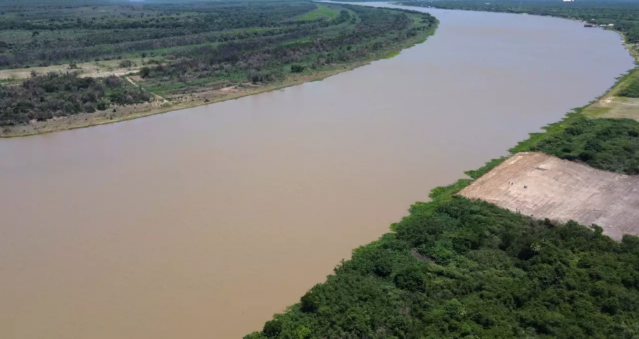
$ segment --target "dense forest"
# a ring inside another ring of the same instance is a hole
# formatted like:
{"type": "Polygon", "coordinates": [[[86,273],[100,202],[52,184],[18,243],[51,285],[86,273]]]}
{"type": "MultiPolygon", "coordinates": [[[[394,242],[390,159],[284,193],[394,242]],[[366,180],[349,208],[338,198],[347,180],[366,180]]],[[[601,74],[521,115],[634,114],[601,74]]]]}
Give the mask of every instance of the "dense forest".
{"type": "Polygon", "coordinates": [[[639,3],[631,1],[616,0],[602,1],[586,0],[570,2],[543,0],[534,1],[504,0],[489,1],[469,0],[439,0],[437,1],[402,1],[402,5],[411,6],[483,11],[513,13],[523,13],[546,16],[553,16],[583,21],[598,25],[605,25],[612,29],[618,30],[626,36],[627,43],[639,43],[639,3]]]}
{"type": "MultiPolygon", "coordinates": [[[[377,241],[355,250],[351,259],[338,265],[327,281],[312,288],[284,313],[265,323],[262,331],[247,335],[244,339],[289,338],[601,338],[639,338],[639,237],[625,235],[620,243],[602,234],[602,229],[595,225],[588,227],[572,222],[561,224],[548,220],[536,220],[478,200],[471,201],[455,194],[504,160],[500,157],[477,170],[466,172],[472,179],[462,179],[450,186],[435,188],[430,195],[432,202],[411,205],[410,215],[390,227],[394,233],[385,234],[377,241]]],[[[638,173],[639,122],[633,120],[585,119],[577,110],[560,122],[546,126],[546,133],[535,133],[512,151],[541,151],[603,169],[632,174],[638,173]]]]}
{"type": "Polygon", "coordinates": [[[285,313],[266,323],[262,331],[247,335],[245,339],[272,338],[581,338],[636,338],[639,334],[639,237],[625,236],[620,244],[603,235],[601,228],[590,229],[572,222],[559,226],[547,220],[540,221],[504,210],[485,202],[468,200],[457,196],[444,203],[437,203],[433,212],[424,213],[422,208],[414,208],[409,216],[393,226],[394,233],[384,235],[380,240],[355,250],[351,259],[339,265],[325,283],[316,285],[285,313]]]}
{"type": "Polygon", "coordinates": [[[154,2],[142,3],[97,1],[0,1],[0,73],[60,65],[65,65],[55,76],[48,71],[23,81],[6,76],[0,84],[0,126],[18,126],[29,122],[103,109],[111,105],[125,105],[148,100],[156,95],[168,103],[189,93],[215,90],[231,86],[262,86],[269,83],[283,82],[291,76],[310,76],[316,72],[343,69],[385,56],[424,39],[434,31],[437,21],[432,15],[415,11],[382,9],[336,4],[316,4],[304,1],[154,2]],[[123,95],[117,97],[111,84],[116,80],[81,73],[86,66],[102,68],[102,74],[138,75],[121,79],[123,95]]]}
{"type": "Polygon", "coordinates": [[[568,160],[579,161],[599,169],[628,174],[639,174],[639,124],[636,120],[624,119],[596,119],[578,118],[560,133],[554,134],[549,136],[534,146],[532,150],[540,151],[568,160]]]}

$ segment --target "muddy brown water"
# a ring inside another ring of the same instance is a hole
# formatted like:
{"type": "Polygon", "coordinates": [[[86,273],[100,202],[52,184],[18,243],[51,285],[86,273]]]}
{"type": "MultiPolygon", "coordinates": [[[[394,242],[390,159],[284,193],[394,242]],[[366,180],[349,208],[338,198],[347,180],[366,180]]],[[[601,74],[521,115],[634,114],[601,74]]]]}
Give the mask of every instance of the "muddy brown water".
{"type": "Polygon", "coordinates": [[[410,203],[426,200],[430,189],[460,179],[464,170],[477,168],[490,158],[505,154],[507,149],[543,125],[559,120],[569,108],[583,105],[605,91],[617,77],[634,65],[617,34],[599,29],[584,29],[580,23],[544,17],[456,11],[429,10],[442,21],[438,32],[425,43],[402,52],[399,56],[316,82],[247,98],[115,124],[34,137],[0,140],[0,337],[4,339],[51,338],[80,339],[163,339],[236,338],[260,328],[267,319],[299,299],[306,290],[322,280],[353,248],[375,240],[406,213],[410,203]]]}

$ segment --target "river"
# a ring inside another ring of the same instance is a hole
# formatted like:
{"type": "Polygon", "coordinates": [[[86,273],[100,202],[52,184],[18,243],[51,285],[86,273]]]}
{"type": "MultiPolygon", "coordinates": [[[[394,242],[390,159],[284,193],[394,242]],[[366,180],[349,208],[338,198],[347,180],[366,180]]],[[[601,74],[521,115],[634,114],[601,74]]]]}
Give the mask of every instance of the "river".
{"type": "Polygon", "coordinates": [[[424,201],[432,187],[448,184],[492,158],[506,154],[507,149],[544,125],[559,120],[570,108],[583,105],[608,89],[619,75],[634,66],[618,34],[567,20],[531,16],[427,9],[442,22],[434,37],[391,58],[320,81],[236,100],[120,123],[26,138],[0,140],[0,337],[4,339],[49,338],[82,339],[166,339],[237,338],[257,329],[327,275],[354,248],[378,238],[406,213],[411,202],[424,201]]]}

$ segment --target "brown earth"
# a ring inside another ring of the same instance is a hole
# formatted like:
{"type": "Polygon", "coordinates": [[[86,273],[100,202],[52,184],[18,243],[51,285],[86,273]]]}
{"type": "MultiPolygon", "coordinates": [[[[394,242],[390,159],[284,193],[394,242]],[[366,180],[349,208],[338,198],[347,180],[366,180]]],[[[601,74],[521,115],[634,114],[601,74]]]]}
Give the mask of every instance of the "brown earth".
{"type": "Polygon", "coordinates": [[[128,74],[137,73],[141,67],[141,59],[136,59],[136,66],[127,68],[123,68],[118,65],[121,60],[115,60],[95,62],[79,63],[77,64],[77,68],[70,69],[68,64],[26,68],[0,70],[0,80],[13,80],[17,81],[26,79],[31,77],[32,72],[41,75],[51,72],[59,73],[74,72],[78,72],[80,77],[106,77],[110,75],[122,76],[128,74]]]}
{"type": "Polygon", "coordinates": [[[561,222],[573,220],[585,225],[595,224],[601,226],[605,234],[616,240],[620,240],[624,234],[639,235],[639,176],[629,176],[598,170],[582,164],[561,159],[541,153],[522,152],[514,155],[461,191],[462,196],[472,199],[481,199],[513,211],[539,219],[546,218],[561,222]]]}

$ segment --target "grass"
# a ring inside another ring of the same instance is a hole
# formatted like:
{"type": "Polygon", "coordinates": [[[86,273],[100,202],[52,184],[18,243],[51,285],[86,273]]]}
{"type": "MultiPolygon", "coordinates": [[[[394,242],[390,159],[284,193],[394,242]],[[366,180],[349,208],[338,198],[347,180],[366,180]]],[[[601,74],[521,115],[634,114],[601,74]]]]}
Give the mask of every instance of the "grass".
{"type": "MultiPolygon", "coordinates": [[[[620,92],[634,82],[639,82],[639,68],[635,67],[626,74],[618,79],[616,83],[603,95],[595,102],[583,108],[581,112],[584,116],[591,118],[630,118],[635,120],[639,120],[639,110],[633,102],[628,102],[627,98],[619,97],[620,92]]],[[[635,60],[635,63],[639,63],[639,54],[636,48],[632,45],[627,43],[625,35],[621,34],[624,44],[629,52],[635,60]]]]}
{"type": "Polygon", "coordinates": [[[312,11],[305,14],[297,19],[299,21],[310,21],[324,18],[330,20],[337,17],[340,13],[334,9],[324,5],[318,5],[316,9],[312,11]]]}
{"type": "Polygon", "coordinates": [[[382,59],[390,59],[400,54],[401,51],[395,51],[393,52],[392,52],[382,57],[382,59]]]}
{"type": "Polygon", "coordinates": [[[607,113],[611,110],[611,107],[589,107],[587,111],[588,112],[584,112],[585,115],[592,118],[597,117],[599,117],[607,113]]]}

